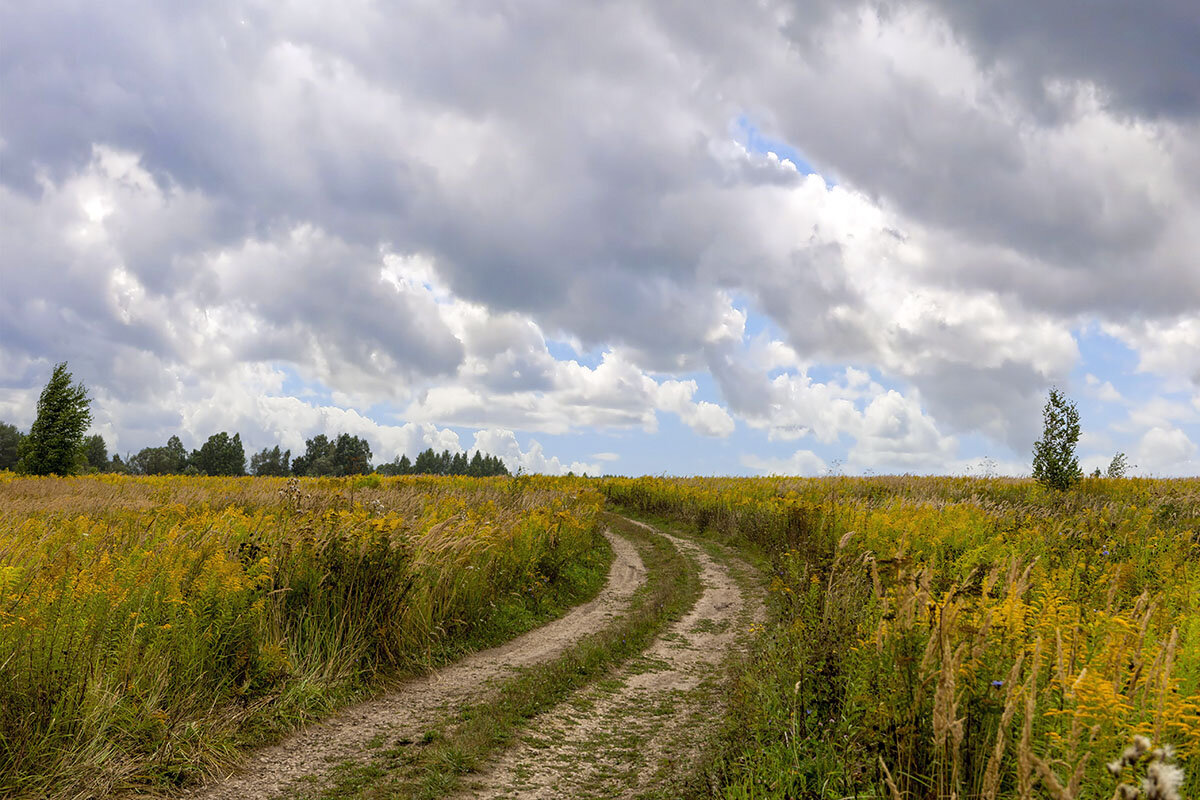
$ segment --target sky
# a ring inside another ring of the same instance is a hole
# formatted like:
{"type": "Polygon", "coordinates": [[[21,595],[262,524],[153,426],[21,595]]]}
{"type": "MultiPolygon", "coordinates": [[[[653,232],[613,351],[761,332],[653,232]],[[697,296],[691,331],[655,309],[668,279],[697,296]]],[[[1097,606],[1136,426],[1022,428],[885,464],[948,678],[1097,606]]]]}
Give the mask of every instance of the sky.
{"type": "Polygon", "coordinates": [[[368,438],[377,463],[425,449],[486,450],[527,471],[638,474],[1028,474],[1048,390],[1062,388],[1081,415],[1080,463],[1089,472],[1124,451],[1136,475],[1200,475],[1200,17],[1193,0],[951,2],[711,1],[332,2],[0,3],[0,419],[27,429],[52,366],[64,360],[93,396],[93,427],[118,454],[163,444],[174,433],[193,448],[217,431],[239,432],[249,451],[278,444],[298,454],[309,436],[347,432],[368,438]]]}

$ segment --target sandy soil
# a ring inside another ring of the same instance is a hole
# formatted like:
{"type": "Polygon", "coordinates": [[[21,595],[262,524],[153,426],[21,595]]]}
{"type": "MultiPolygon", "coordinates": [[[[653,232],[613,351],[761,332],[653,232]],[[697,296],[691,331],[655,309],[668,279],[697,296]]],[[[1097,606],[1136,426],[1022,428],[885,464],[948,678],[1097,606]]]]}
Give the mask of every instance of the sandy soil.
{"type": "Polygon", "coordinates": [[[661,638],[613,679],[581,691],[578,696],[534,720],[518,745],[505,754],[490,770],[472,779],[460,797],[579,798],[614,798],[667,793],[673,776],[687,775],[721,715],[721,664],[730,651],[739,648],[748,625],[761,618],[762,606],[748,580],[735,580],[734,569],[750,574],[750,568],[731,558],[718,562],[693,543],[657,531],[700,565],[703,593],[691,611],[668,628],[661,638]]]}
{"type": "Polygon", "coordinates": [[[428,675],[407,681],[389,693],[347,708],[319,724],[305,728],[279,744],[255,752],[237,772],[186,795],[194,800],[265,800],[283,792],[302,778],[320,777],[329,767],[346,760],[365,757],[368,743],[383,736],[389,739],[416,738],[447,713],[448,707],[485,697],[494,679],[507,675],[511,670],[553,659],[582,637],[603,627],[610,618],[624,610],[636,589],[645,581],[645,569],[634,547],[623,538],[606,534],[616,554],[607,583],[595,599],[570,611],[567,615],[495,648],[478,652],[428,675]]]}

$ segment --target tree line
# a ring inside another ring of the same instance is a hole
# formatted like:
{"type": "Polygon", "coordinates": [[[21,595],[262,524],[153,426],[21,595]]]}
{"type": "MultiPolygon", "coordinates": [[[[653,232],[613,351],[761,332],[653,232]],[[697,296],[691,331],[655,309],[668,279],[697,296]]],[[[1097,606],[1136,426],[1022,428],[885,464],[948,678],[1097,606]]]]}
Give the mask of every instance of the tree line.
{"type": "Polygon", "coordinates": [[[178,436],[171,436],[163,447],[147,447],[123,459],[118,453],[109,457],[107,445],[101,435],[84,436],[91,422],[90,401],[83,383],[72,384],[72,377],[64,363],[57,365],[39,399],[37,416],[28,434],[5,422],[0,422],[0,469],[36,475],[92,473],[123,473],[141,475],[278,476],[340,476],[376,473],[384,475],[460,475],[480,477],[510,474],[501,458],[477,451],[469,459],[465,452],[452,453],[447,449],[438,454],[430,447],[412,460],[405,454],[374,468],[370,445],[364,438],[344,433],[332,439],[323,434],[307,439],[305,452],[292,459],[291,452],[275,446],[251,455],[248,463],[239,433],[220,432],[209,437],[200,448],[188,452],[178,436]]]}
{"type": "MultiPolygon", "coordinates": [[[[203,446],[188,453],[178,436],[171,436],[163,447],[147,447],[123,460],[118,455],[108,456],[106,444],[100,435],[84,436],[91,422],[90,401],[83,383],[73,384],[65,363],[57,364],[38,401],[37,416],[27,435],[8,423],[0,422],[0,469],[38,475],[90,472],[124,472],[142,475],[181,474],[283,476],[339,476],[364,474],[403,475],[412,474],[486,476],[510,474],[500,458],[476,451],[470,459],[462,452],[426,450],[410,461],[406,454],[373,468],[370,445],[365,439],[344,433],[331,440],[323,434],[307,439],[305,453],[292,459],[290,451],[267,447],[249,458],[249,471],[240,435],[223,432],[210,436],[203,446]]],[[[1033,444],[1033,478],[1049,488],[1067,491],[1083,477],[1075,450],[1081,434],[1077,406],[1054,387],[1043,410],[1043,437],[1033,444]]],[[[1107,470],[1108,478],[1123,478],[1130,466],[1124,453],[1116,453],[1107,470]]],[[[1091,476],[1098,478],[1101,474],[1097,468],[1091,476]]]]}

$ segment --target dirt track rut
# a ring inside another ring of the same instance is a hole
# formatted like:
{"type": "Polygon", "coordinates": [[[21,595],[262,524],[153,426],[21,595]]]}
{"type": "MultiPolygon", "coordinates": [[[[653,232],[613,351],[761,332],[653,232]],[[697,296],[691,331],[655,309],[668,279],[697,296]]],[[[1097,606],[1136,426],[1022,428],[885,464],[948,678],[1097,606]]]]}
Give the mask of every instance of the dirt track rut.
{"type": "Polygon", "coordinates": [[[735,559],[714,559],[695,544],[644,526],[667,538],[688,557],[698,562],[703,593],[690,612],[669,627],[657,642],[613,679],[583,690],[576,697],[535,719],[518,744],[496,762],[492,769],[469,780],[459,798],[619,798],[643,796],[671,796],[672,782],[694,770],[704,742],[721,716],[721,664],[729,653],[739,648],[743,633],[762,613],[761,603],[753,594],[750,568],[735,559]]]}
{"type": "Polygon", "coordinates": [[[608,620],[626,608],[632,595],[645,579],[645,569],[634,547],[623,538],[606,533],[616,555],[606,584],[595,599],[574,609],[566,615],[495,648],[476,653],[428,675],[406,681],[385,695],[351,706],[320,723],[304,728],[279,744],[257,751],[238,771],[220,781],[213,782],[187,795],[192,800],[264,800],[278,796],[302,778],[322,775],[333,764],[363,756],[370,741],[378,737],[415,738],[446,715],[446,707],[486,696],[494,679],[506,676],[510,671],[553,659],[584,636],[605,626],[608,620]]]}

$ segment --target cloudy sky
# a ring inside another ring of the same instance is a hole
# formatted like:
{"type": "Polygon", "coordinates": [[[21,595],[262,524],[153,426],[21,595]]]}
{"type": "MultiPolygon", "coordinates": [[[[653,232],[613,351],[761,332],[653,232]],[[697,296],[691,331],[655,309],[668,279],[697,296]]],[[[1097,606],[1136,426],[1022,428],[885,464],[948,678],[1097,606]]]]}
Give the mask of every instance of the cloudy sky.
{"type": "Polygon", "coordinates": [[[1047,390],[1057,384],[1077,402],[1082,418],[1081,464],[1089,471],[1124,450],[1142,475],[1200,474],[1200,15],[1193,0],[950,2],[479,2],[83,2],[0,3],[0,418],[27,427],[52,364],[63,360],[91,388],[96,429],[122,454],[178,435],[192,448],[218,430],[239,431],[251,450],[280,443],[296,452],[316,432],[366,435],[379,462],[429,446],[489,450],[528,470],[692,474],[1027,473],[1047,390]]]}

